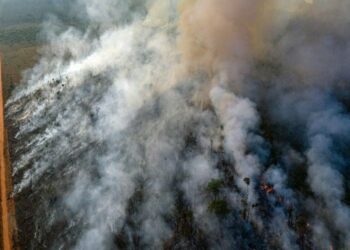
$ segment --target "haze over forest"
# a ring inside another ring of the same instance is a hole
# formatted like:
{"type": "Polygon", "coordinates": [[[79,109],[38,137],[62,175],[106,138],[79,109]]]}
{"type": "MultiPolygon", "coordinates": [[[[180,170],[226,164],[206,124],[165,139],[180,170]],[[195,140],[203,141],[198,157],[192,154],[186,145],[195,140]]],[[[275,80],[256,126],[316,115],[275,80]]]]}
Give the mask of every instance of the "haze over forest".
{"type": "Polygon", "coordinates": [[[350,2],[345,0],[63,0],[0,0],[0,49],[4,56],[4,86],[7,99],[5,109],[13,183],[13,196],[16,208],[17,236],[13,244],[23,249],[221,249],[350,250],[350,30],[350,2]]]}

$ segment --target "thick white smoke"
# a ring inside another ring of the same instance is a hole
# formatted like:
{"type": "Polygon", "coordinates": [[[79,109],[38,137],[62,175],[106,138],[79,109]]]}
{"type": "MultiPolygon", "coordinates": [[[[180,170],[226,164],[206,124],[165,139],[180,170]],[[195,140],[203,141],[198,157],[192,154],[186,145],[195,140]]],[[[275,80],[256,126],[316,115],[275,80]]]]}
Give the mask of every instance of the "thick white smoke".
{"type": "Polygon", "coordinates": [[[346,197],[349,191],[349,131],[350,127],[348,81],[349,34],[347,30],[349,3],[339,0],[329,3],[325,1],[192,0],[188,1],[167,0],[89,1],[76,0],[71,5],[71,10],[82,22],[71,28],[53,17],[43,31],[49,41],[38,64],[25,73],[22,84],[7,103],[7,116],[13,138],[12,149],[18,224],[24,231],[20,235],[20,244],[26,242],[28,249],[162,249],[326,249],[333,247],[346,250],[350,243],[350,213],[346,197]],[[33,211],[29,218],[24,211],[26,207],[33,211]]]}

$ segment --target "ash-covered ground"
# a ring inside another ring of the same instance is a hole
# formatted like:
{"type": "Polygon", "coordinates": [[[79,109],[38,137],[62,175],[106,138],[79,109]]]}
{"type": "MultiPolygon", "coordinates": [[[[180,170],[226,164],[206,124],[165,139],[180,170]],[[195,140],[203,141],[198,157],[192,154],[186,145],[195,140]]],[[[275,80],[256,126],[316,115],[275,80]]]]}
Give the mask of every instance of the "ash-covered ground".
{"type": "Polygon", "coordinates": [[[350,5],[347,1],[248,0],[127,0],[75,0],[68,9],[81,21],[79,27],[65,25],[56,17],[47,21],[43,31],[49,45],[41,51],[41,61],[25,73],[22,82],[6,105],[7,123],[9,128],[19,240],[18,245],[24,249],[350,249],[350,94],[350,43],[348,30],[350,5]]]}

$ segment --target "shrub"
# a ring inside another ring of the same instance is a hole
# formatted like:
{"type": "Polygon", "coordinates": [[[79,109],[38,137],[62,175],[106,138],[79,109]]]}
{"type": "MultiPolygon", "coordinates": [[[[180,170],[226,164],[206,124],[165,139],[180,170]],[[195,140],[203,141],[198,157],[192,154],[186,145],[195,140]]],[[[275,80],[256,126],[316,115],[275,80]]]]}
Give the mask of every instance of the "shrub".
{"type": "Polygon", "coordinates": [[[208,192],[215,195],[215,196],[219,194],[220,190],[223,185],[223,182],[222,181],[217,179],[215,179],[211,180],[207,185],[207,188],[206,188],[208,192]]]}
{"type": "Polygon", "coordinates": [[[211,213],[214,213],[218,215],[226,215],[230,210],[228,205],[226,201],[224,200],[214,200],[209,204],[208,208],[211,213]]]}

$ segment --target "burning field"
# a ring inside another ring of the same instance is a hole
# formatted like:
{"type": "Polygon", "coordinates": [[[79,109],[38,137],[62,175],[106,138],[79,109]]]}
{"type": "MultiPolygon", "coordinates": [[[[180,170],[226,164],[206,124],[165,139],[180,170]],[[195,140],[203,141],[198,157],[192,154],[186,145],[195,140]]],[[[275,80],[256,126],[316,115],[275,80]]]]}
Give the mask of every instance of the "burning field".
{"type": "Polygon", "coordinates": [[[6,104],[6,114],[12,162],[18,231],[18,246],[22,249],[308,249],[350,249],[350,30],[350,2],[346,0],[264,0],[75,0],[70,3],[69,12],[80,20],[78,26],[64,25],[57,16],[47,21],[43,29],[48,45],[42,49],[40,62],[25,73],[21,83],[6,104]]]}

